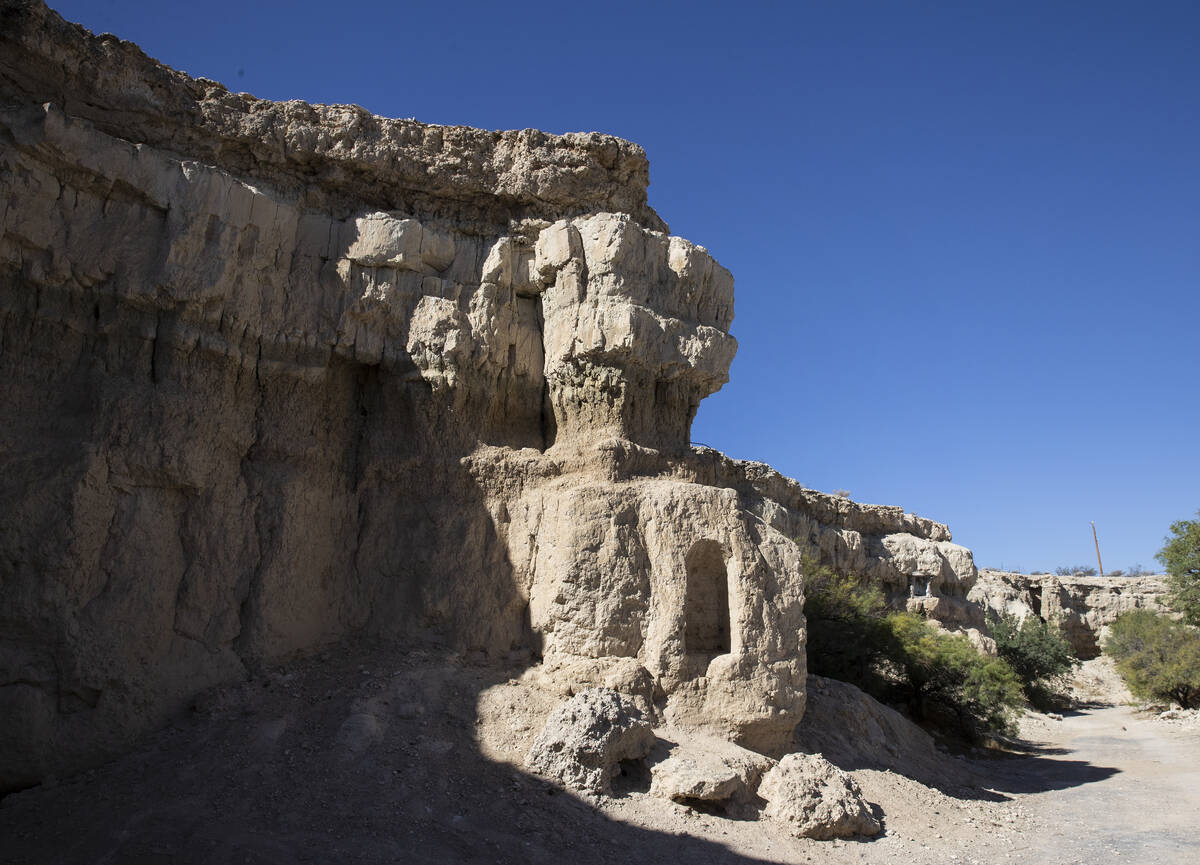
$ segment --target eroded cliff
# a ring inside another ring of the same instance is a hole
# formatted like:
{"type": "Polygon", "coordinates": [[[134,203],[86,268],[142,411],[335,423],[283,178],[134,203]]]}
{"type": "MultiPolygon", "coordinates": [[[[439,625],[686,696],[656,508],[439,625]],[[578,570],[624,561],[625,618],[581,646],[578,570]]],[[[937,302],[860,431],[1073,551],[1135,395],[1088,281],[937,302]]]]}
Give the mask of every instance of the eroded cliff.
{"type": "Polygon", "coordinates": [[[726,382],[732,356],[733,278],[703,248],[671,235],[646,203],[647,163],[639,147],[605,135],[483,131],[377,118],[356,107],[267,102],[161,67],[129,43],[90,34],[30,0],[1,0],[0,13],[0,378],[3,525],[0,532],[0,789],[25,785],[104,757],[177,710],[202,688],[243,677],[247,669],[356,635],[500,655],[526,651],[562,680],[638,692],[665,723],[710,731],[766,752],[784,748],[804,709],[803,544],[834,566],[874,574],[902,597],[961,599],[976,577],[971,557],[939,523],[808,491],[765,467],[689,445],[697,405],[726,382]]]}
{"type": "Polygon", "coordinates": [[[1028,575],[984,568],[969,596],[972,603],[996,616],[1012,616],[1020,620],[1032,615],[1058,624],[1078,658],[1089,659],[1099,656],[1108,627],[1121,615],[1135,609],[1149,609],[1161,612],[1169,612],[1165,599],[1169,587],[1162,576],[1148,575],[1133,577],[1068,576],[1045,574],[1028,575]]]}

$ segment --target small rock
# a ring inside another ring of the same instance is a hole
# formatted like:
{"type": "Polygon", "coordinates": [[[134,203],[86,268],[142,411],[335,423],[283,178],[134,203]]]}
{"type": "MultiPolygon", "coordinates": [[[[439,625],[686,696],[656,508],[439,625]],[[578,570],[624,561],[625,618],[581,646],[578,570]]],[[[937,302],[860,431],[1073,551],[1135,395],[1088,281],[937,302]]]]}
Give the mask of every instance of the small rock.
{"type": "Polygon", "coordinates": [[[339,747],[353,754],[361,753],[380,740],[383,734],[383,727],[378,719],[373,715],[365,713],[357,713],[349,716],[340,726],[336,736],[336,742],[339,747]]]}

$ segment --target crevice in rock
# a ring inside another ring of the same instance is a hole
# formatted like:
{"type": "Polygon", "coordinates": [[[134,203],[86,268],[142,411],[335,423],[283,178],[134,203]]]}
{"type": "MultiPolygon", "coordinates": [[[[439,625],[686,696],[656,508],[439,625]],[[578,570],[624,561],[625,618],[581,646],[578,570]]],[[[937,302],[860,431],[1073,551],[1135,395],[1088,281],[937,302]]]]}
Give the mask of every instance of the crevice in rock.
{"type": "Polygon", "coordinates": [[[539,294],[536,299],[535,316],[538,341],[542,347],[543,376],[542,381],[540,413],[540,420],[542,447],[542,452],[546,451],[554,445],[557,435],[557,426],[551,397],[549,377],[545,374],[545,359],[547,355],[545,341],[545,320],[542,296],[539,294]]]}
{"type": "Polygon", "coordinates": [[[693,810],[706,815],[720,817],[727,817],[729,803],[724,800],[711,800],[689,797],[680,797],[674,801],[693,810]]]}
{"type": "Polygon", "coordinates": [[[261,364],[261,340],[258,346],[258,360],[255,367],[255,411],[253,423],[254,436],[240,462],[240,476],[246,489],[247,505],[251,509],[254,528],[253,541],[253,564],[238,582],[235,595],[238,600],[239,631],[232,640],[232,648],[246,669],[251,670],[257,666],[261,653],[262,623],[260,600],[263,573],[269,553],[270,535],[259,481],[255,471],[257,453],[261,445],[265,423],[265,396],[259,378],[259,368],[261,364]]]}

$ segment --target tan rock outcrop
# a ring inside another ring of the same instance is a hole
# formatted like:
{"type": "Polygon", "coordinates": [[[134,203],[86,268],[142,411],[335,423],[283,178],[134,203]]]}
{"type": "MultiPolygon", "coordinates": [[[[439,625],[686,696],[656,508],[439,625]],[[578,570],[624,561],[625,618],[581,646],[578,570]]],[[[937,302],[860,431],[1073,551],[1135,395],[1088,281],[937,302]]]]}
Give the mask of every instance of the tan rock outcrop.
{"type": "Polygon", "coordinates": [[[686,803],[718,803],[731,817],[751,813],[756,792],[763,774],[772,768],[776,761],[718,738],[692,732],[662,729],[655,731],[659,742],[652,754],[650,794],[686,803]],[[654,760],[660,750],[667,753],[659,759],[654,760]]]}
{"type": "Polygon", "coordinates": [[[931,736],[897,711],[879,702],[852,684],[810,674],[807,685],[807,703],[805,717],[795,731],[796,749],[808,753],[818,753],[845,770],[867,768],[891,770],[926,783],[942,784],[947,774],[946,756],[938,751],[931,736]]]}
{"type": "MultiPolygon", "coordinates": [[[[532,648],[565,691],[609,684],[674,726],[706,731],[770,753],[784,750],[804,707],[805,669],[800,542],[837,567],[874,572],[904,595],[916,577],[942,597],[958,598],[975,574],[969,556],[938,523],[805,490],[767,467],[690,446],[690,426],[700,401],[725,383],[734,350],[732,277],[703,248],[671,235],[646,203],[647,165],[641,148],[605,135],[484,131],[373,117],[358,107],[266,102],[162,67],[132,45],[66,23],[36,0],[0,0],[0,447],[0,730],[0,789],[16,787],[99,760],[185,706],[196,693],[274,661],[352,636],[428,642],[494,657],[532,648]]],[[[346,747],[373,734],[366,718],[345,730],[346,747]]]]}
{"type": "Polygon", "coordinates": [[[1165,595],[1168,589],[1163,576],[1120,577],[1031,575],[984,569],[969,596],[972,603],[997,616],[1010,615],[1020,619],[1033,615],[1048,621],[1058,621],[1078,657],[1088,659],[1098,656],[1106,627],[1124,613],[1141,607],[1166,612],[1165,595]]]}

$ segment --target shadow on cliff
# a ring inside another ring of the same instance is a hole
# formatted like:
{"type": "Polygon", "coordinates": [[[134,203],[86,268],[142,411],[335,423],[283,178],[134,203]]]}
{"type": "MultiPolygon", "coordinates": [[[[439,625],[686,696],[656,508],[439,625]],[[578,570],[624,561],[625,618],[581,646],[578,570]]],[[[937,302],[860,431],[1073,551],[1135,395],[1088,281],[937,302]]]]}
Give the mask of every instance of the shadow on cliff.
{"type": "MultiPolygon", "coordinates": [[[[0,813],[5,863],[293,863],[299,862],[412,863],[583,863],[688,861],[757,863],[719,844],[686,835],[688,819],[675,812],[676,833],[642,828],[604,814],[595,804],[484,754],[478,739],[480,696],[491,687],[517,679],[537,658],[525,604],[478,476],[463,466],[460,443],[449,441],[415,454],[404,439],[377,430],[351,435],[345,458],[357,507],[358,540],[350,585],[370,606],[362,634],[296,661],[254,663],[249,679],[202,692],[172,723],[142,737],[130,752],[98,768],[4,797],[0,813]]],[[[352,398],[372,424],[428,421],[419,402],[367,391],[352,398]]]]}

